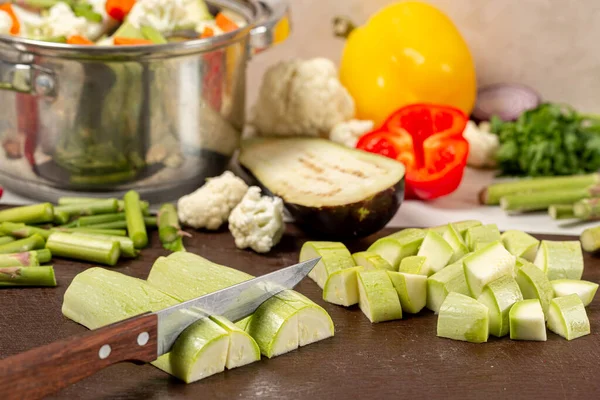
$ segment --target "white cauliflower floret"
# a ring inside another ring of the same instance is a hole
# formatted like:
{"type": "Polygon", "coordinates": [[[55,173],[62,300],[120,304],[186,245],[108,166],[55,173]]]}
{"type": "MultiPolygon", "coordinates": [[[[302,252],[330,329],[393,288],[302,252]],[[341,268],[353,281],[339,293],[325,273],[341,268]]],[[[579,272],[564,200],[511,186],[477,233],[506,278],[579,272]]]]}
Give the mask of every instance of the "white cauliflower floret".
{"type": "Polygon", "coordinates": [[[263,135],[302,135],[328,137],[330,131],[336,124],[351,119],[355,114],[354,100],[340,82],[336,68],[332,61],[322,58],[307,60],[293,60],[279,63],[268,69],[264,75],[257,102],[252,109],[251,124],[263,135]]]}
{"type": "Polygon", "coordinates": [[[90,22],[86,18],[76,16],[70,6],[63,2],[59,2],[50,8],[47,15],[42,17],[17,7],[13,8],[22,26],[23,35],[30,38],[44,38],[42,39],[61,37],[67,37],[75,35],[80,35],[90,39],[94,39],[102,33],[103,24],[90,22]]]}
{"type": "Polygon", "coordinates": [[[489,132],[489,124],[484,122],[481,123],[479,127],[472,121],[469,121],[463,133],[463,137],[469,142],[469,152],[467,164],[476,168],[493,167],[496,165],[495,155],[499,147],[499,140],[497,135],[489,132]]]}
{"type": "Polygon", "coordinates": [[[348,147],[355,148],[358,141],[362,135],[373,130],[374,122],[367,120],[357,120],[353,119],[353,120],[338,123],[332,130],[329,137],[330,140],[344,145],[348,147]]]}
{"type": "Polygon", "coordinates": [[[0,34],[4,34],[6,35],[10,34],[10,31],[12,27],[12,19],[10,15],[6,12],[2,10],[0,10],[0,34]]]}
{"type": "Polygon", "coordinates": [[[127,21],[137,28],[144,25],[152,27],[160,32],[167,32],[185,28],[194,28],[199,21],[208,17],[208,12],[198,0],[141,0],[136,2],[127,17],[127,21]]]}
{"type": "Polygon", "coordinates": [[[250,248],[259,253],[266,253],[281,240],[285,227],[283,219],[284,215],[282,200],[277,197],[261,196],[261,192],[260,188],[254,186],[249,188],[242,201],[234,208],[229,217],[229,228],[235,239],[236,246],[241,249],[250,248]]]}
{"type": "Polygon", "coordinates": [[[225,171],[221,176],[207,179],[207,183],[192,193],[185,196],[179,199],[177,207],[179,220],[186,225],[196,228],[205,228],[211,230],[216,230],[227,220],[231,212],[242,199],[249,188],[244,181],[229,171],[225,171]]]}

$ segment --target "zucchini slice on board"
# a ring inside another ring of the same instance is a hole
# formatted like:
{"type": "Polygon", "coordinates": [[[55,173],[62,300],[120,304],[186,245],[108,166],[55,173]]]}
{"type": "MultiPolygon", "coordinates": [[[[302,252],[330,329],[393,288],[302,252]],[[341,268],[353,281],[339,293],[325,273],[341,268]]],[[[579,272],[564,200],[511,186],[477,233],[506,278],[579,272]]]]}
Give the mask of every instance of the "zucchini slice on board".
{"type": "Polygon", "coordinates": [[[381,230],[396,213],[404,197],[404,182],[405,168],[403,164],[389,158],[358,150],[348,148],[326,140],[314,138],[257,138],[242,143],[238,162],[255,177],[266,192],[281,197],[285,203],[286,207],[301,228],[312,234],[333,239],[364,237],[381,230]]]}

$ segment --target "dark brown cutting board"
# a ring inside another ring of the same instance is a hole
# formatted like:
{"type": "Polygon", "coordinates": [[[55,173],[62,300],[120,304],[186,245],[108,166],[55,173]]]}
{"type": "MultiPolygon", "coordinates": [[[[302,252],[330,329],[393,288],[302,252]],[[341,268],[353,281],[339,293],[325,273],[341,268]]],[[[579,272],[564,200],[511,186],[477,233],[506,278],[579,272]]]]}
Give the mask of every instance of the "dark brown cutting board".
{"type": "MultiPolygon", "coordinates": [[[[320,289],[311,279],[305,279],[297,289],[324,307],[330,314],[335,324],[336,336],[273,359],[268,359],[187,385],[149,365],[139,366],[128,364],[114,366],[63,391],[52,398],[63,399],[246,399],[322,399],[396,398],[463,399],[521,398],[532,399],[567,398],[589,399],[600,397],[600,296],[588,308],[592,331],[591,335],[569,342],[549,332],[547,342],[522,342],[493,338],[486,344],[471,344],[436,337],[436,317],[427,309],[416,315],[406,314],[403,320],[372,325],[357,307],[347,309],[322,302],[320,289]]],[[[54,262],[59,287],[44,289],[0,289],[0,359],[86,330],[63,316],[60,311],[64,292],[74,275],[91,266],[55,258],[54,262]]],[[[195,233],[193,239],[185,239],[188,250],[216,262],[258,275],[296,263],[299,249],[306,238],[291,226],[276,251],[264,256],[236,249],[229,232],[195,233]]],[[[114,270],[136,277],[146,278],[152,264],[158,256],[167,254],[160,246],[157,235],[152,234],[151,248],[145,249],[139,259],[123,263],[114,270]]],[[[584,279],[600,282],[600,261],[586,254],[584,279]]],[[[348,244],[352,251],[363,250],[378,237],[392,232],[388,229],[376,236],[348,244]]]]}

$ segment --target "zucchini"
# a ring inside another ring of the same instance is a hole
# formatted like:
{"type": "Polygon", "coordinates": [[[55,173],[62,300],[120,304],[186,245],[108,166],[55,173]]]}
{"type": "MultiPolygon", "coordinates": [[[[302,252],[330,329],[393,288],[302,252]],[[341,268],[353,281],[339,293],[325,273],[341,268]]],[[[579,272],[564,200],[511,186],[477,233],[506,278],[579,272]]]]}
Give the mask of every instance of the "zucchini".
{"type": "Polygon", "coordinates": [[[386,157],[346,147],[327,140],[315,138],[258,138],[245,141],[241,146],[239,161],[258,181],[265,191],[282,198],[287,208],[302,229],[316,235],[339,239],[344,238],[365,237],[382,229],[396,213],[404,197],[404,182],[405,168],[403,164],[386,157]]]}
{"type": "MultiPolygon", "coordinates": [[[[246,319],[239,325],[256,340],[262,354],[270,358],[293,350],[304,345],[333,336],[334,332],[333,322],[325,310],[305,297],[293,291],[284,291],[269,299],[259,307],[250,319],[246,319]]],[[[154,264],[148,277],[148,283],[166,293],[183,300],[188,300],[253,278],[253,276],[237,270],[217,264],[191,253],[177,252],[165,257],[160,257],[154,264]]]]}
{"type": "Polygon", "coordinates": [[[417,255],[427,231],[421,229],[411,228],[409,229],[405,229],[395,233],[379,239],[369,247],[367,251],[377,253],[387,261],[396,269],[398,269],[401,262],[404,258],[417,255]]]}
{"type": "Polygon", "coordinates": [[[471,251],[475,251],[492,242],[501,241],[501,235],[498,228],[496,224],[487,224],[489,225],[475,226],[470,228],[466,230],[465,236],[465,240],[467,245],[471,251]]]}
{"type": "Polygon", "coordinates": [[[430,275],[430,270],[427,263],[427,258],[423,256],[410,256],[403,259],[400,264],[398,271],[400,272],[412,274],[417,274],[426,276],[430,275]]]}
{"type": "Polygon", "coordinates": [[[484,287],[489,283],[505,275],[512,275],[514,272],[516,258],[505,249],[500,242],[494,242],[470,255],[463,260],[465,272],[466,281],[472,296],[476,298],[481,294],[484,287]]]}
{"type": "Polygon", "coordinates": [[[573,294],[577,294],[583,302],[584,306],[588,306],[592,301],[596,293],[599,285],[590,281],[576,280],[562,279],[560,280],[549,281],[554,291],[554,297],[561,297],[573,294]]]}
{"type": "Polygon", "coordinates": [[[547,317],[548,308],[553,297],[553,290],[551,285],[545,274],[541,270],[531,263],[527,263],[522,265],[517,272],[516,280],[521,290],[524,299],[538,299],[540,302],[543,310],[547,317]]]}
{"type": "Polygon", "coordinates": [[[520,301],[514,304],[510,310],[509,314],[510,326],[510,339],[515,340],[547,341],[547,337],[544,312],[538,299],[529,299],[520,301]]]}
{"type": "Polygon", "coordinates": [[[388,274],[398,294],[402,310],[406,312],[415,314],[421,311],[426,306],[427,292],[427,277],[422,275],[410,274],[392,271],[388,271],[388,274]]]}
{"type": "Polygon", "coordinates": [[[379,269],[391,271],[397,271],[397,268],[395,268],[387,261],[377,253],[366,251],[351,254],[357,266],[361,266],[365,268],[365,270],[377,270],[379,269]]]}
{"type": "Polygon", "coordinates": [[[454,292],[465,295],[470,296],[469,288],[466,281],[462,259],[448,266],[436,273],[430,276],[427,280],[427,299],[426,304],[427,308],[436,313],[438,313],[442,304],[449,293],[454,292]]]}
{"type": "Polygon", "coordinates": [[[524,232],[516,230],[510,230],[504,232],[501,236],[502,241],[506,249],[515,256],[523,258],[531,262],[535,260],[536,255],[540,242],[539,240],[524,232]]]}
{"type": "Polygon", "coordinates": [[[512,276],[508,275],[497,279],[485,286],[484,290],[477,300],[488,307],[489,313],[489,333],[497,337],[503,337],[509,333],[509,312],[512,306],[517,302],[523,300],[523,296],[517,283],[512,276]]]}
{"type": "Polygon", "coordinates": [[[322,258],[311,271],[308,276],[312,279],[323,289],[330,275],[340,270],[355,266],[353,257],[344,244],[337,242],[305,242],[301,249],[300,253],[299,262],[301,262],[320,257],[322,258]]]}
{"type": "Polygon", "coordinates": [[[358,303],[357,273],[365,269],[362,267],[351,267],[336,271],[329,276],[325,284],[323,291],[323,299],[330,303],[348,307],[358,303]]]}
{"type": "Polygon", "coordinates": [[[453,248],[445,241],[441,235],[433,231],[428,231],[416,256],[423,256],[427,258],[427,263],[429,270],[429,274],[431,274],[439,271],[447,265],[454,253],[453,248]]]}
{"type": "Polygon", "coordinates": [[[584,306],[581,300],[577,294],[572,294],[567,296],[556,298],[551,301],[549,308],[547,325],[550,330],[568,340],[572,340],[590,334],[590,323],[584,306]]]}
{"type": "Polygon", "coordinates": [[[437,324],[437,336],[457,340],[479,343],[487,342],[489,333],[488,311],[487,307],[476,300],[472,298],[458,293],[452,292],[446,298],[440,308],[437,324]]]}
{"type": "Polygon", "coordinates": [[[388,271],[381,270],[358,272],[359,304],[360,308],[370,321],[373,323],[388,321],[402,318],[402,310],[398,294],[388,274],[388,271]]]}
{"type": "Polygon", "coordinates": [[[584,265],[581,244],[579,241],[552,241],[544,240],[541,244],[536,257],[535,256],[534,264],[547,274],[549,280],[566,279],[571,279],[580,280],[583,273],[584,265]]]}

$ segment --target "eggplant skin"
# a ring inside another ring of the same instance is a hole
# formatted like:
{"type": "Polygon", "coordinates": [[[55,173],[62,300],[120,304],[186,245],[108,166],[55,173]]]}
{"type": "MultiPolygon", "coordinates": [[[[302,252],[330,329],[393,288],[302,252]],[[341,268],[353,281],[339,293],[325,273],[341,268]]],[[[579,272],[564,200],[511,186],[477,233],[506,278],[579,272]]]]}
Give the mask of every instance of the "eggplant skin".
{"type": "MultiPolygon", "coordinates": [[[[297,226],[312,237],[330,240],[343,240],[363,238],[375,233],[384,228],[397,212],[404,198],[405,188],[405,177],[393,186],[361,201],[345,205],[322,207],[310,207],[284,202],[286,208],[294,219],[297,226]]],[[[277,194],[273,193],[252,175],[247,169],[243,168],[245,172],[255,180],[264,192],[272,196],[277,194]]]]}

